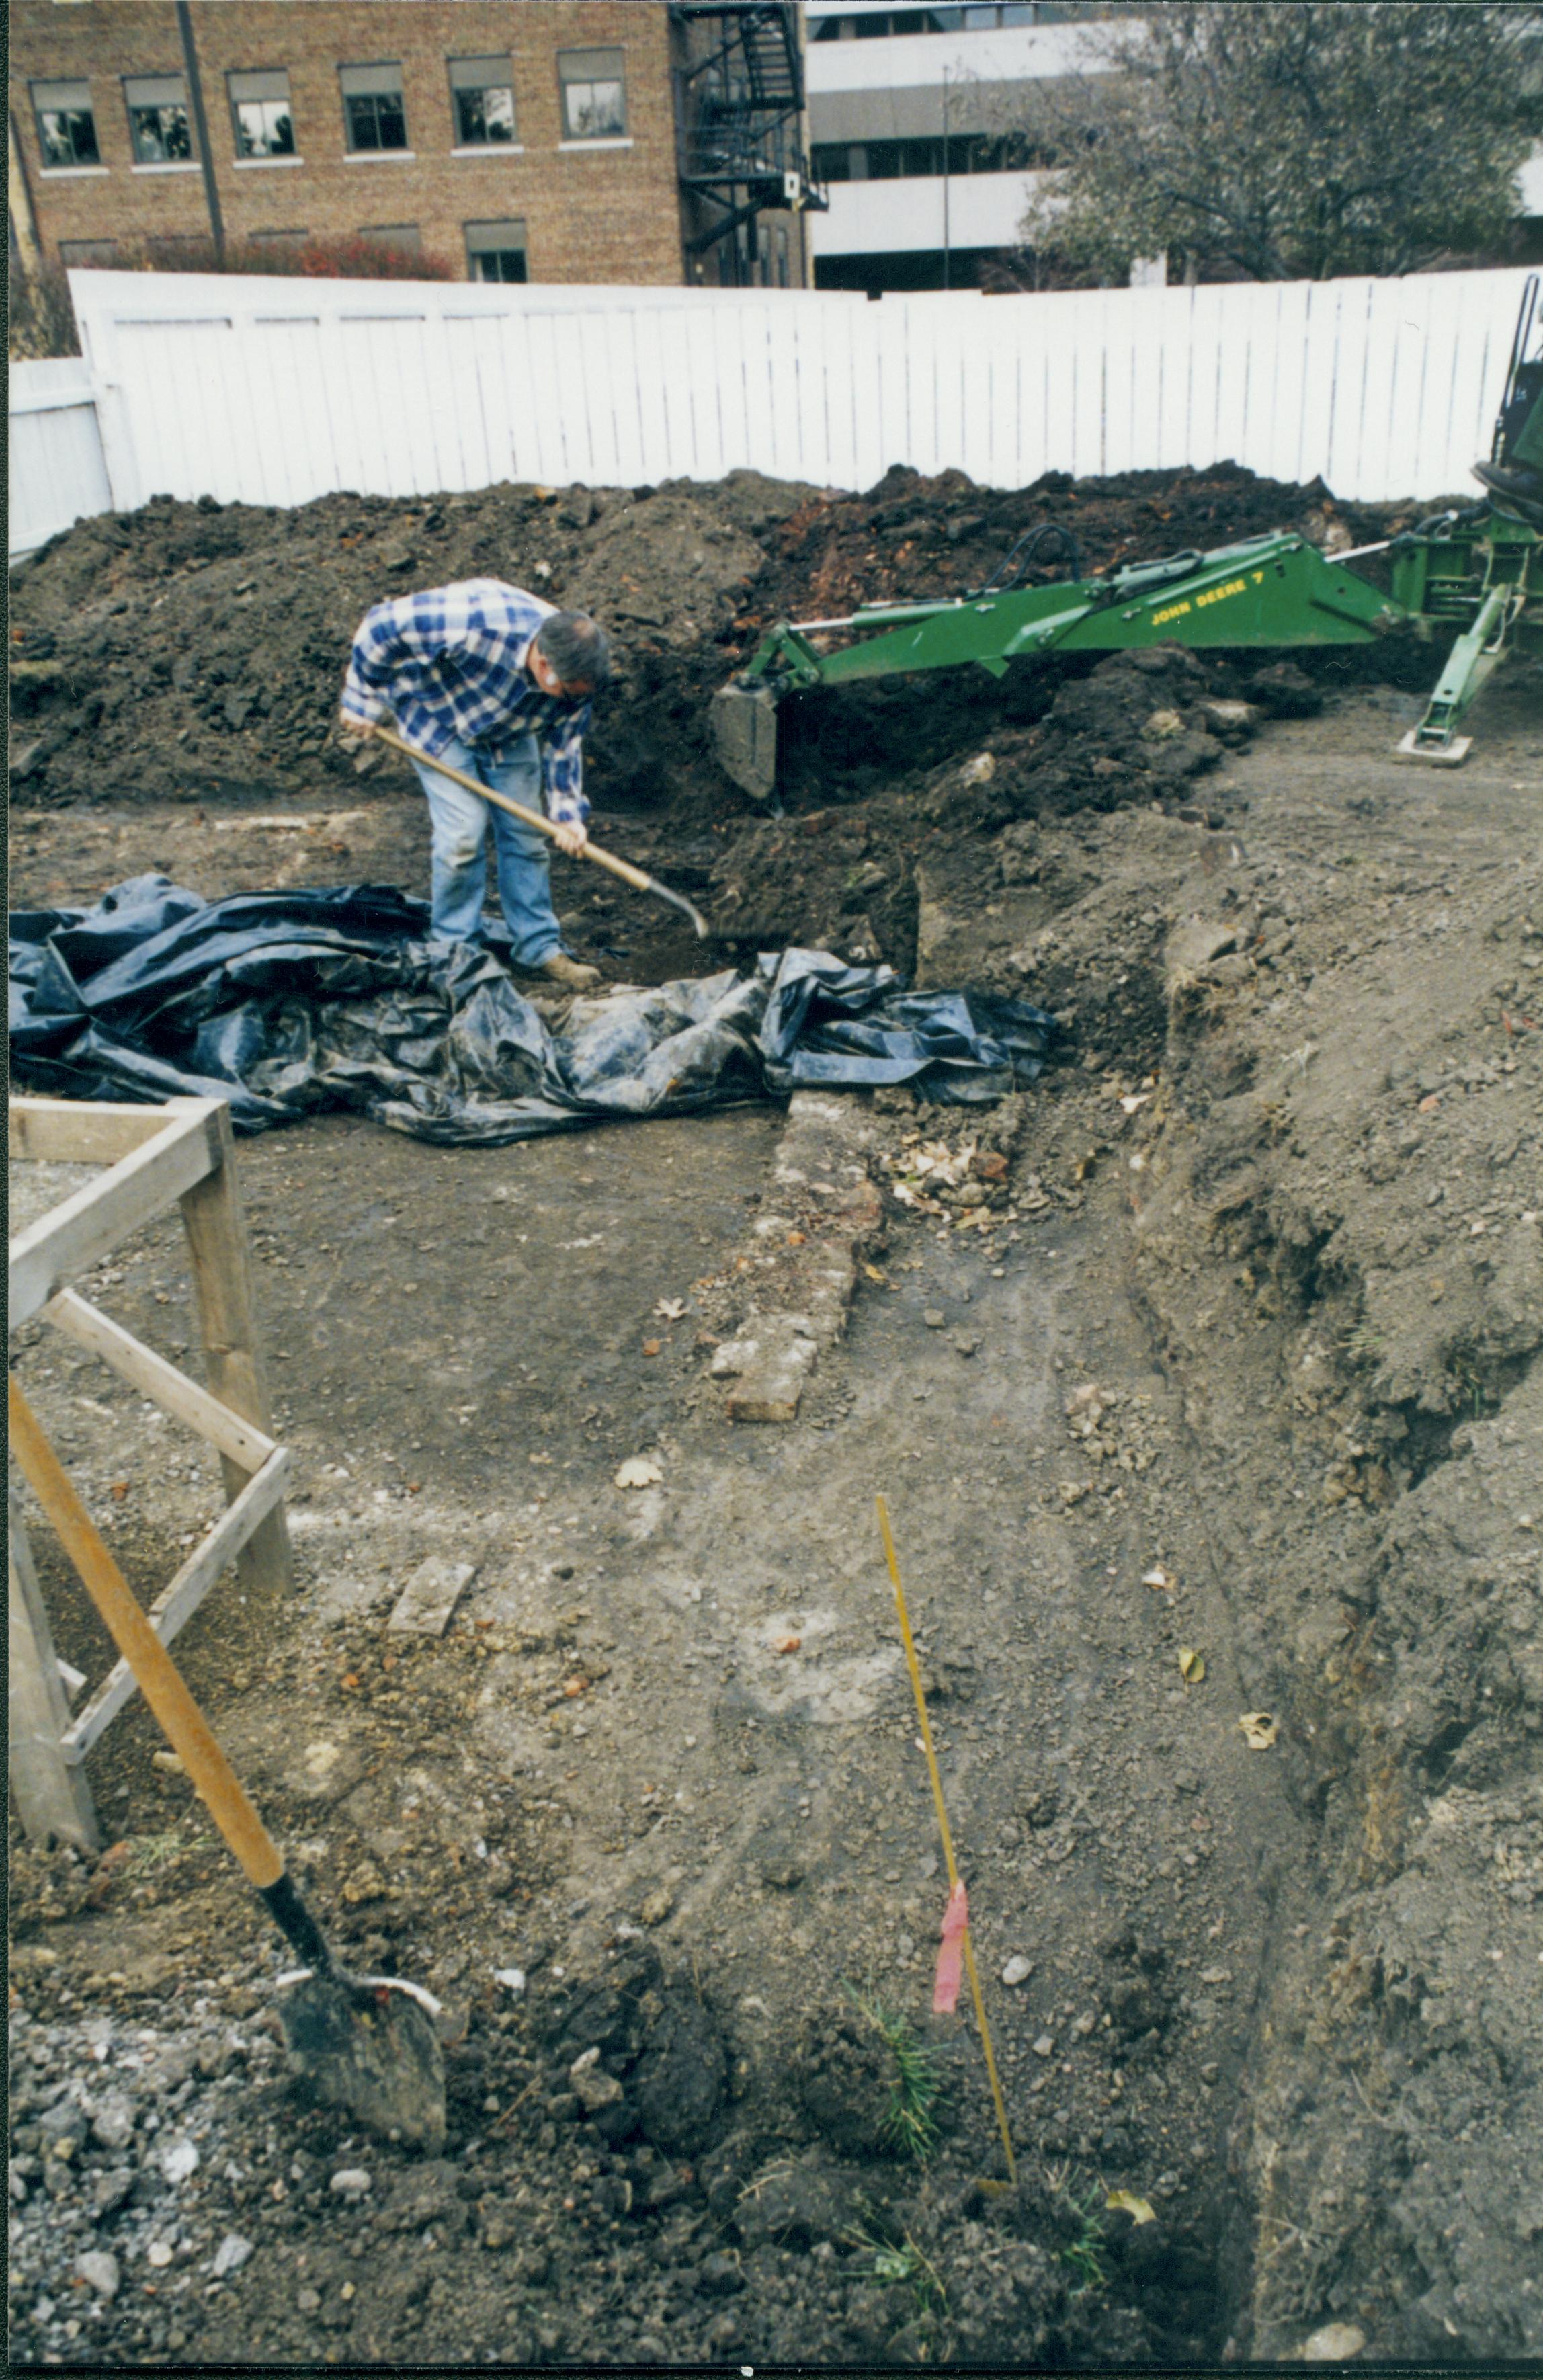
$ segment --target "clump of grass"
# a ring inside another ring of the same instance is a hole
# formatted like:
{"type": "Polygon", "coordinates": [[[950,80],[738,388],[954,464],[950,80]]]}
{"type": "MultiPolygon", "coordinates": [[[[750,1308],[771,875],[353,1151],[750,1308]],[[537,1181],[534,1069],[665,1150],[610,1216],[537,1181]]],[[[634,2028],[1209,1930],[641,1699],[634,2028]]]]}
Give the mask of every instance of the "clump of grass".
{"type": "Polygon", "coordinates": [[[948,2293],[934,2265],[908,2232],[895,2233],[869,2211],[845,2236],[850,2245],[870,2256],[873,2279],[887,2285],[898,2285],[909,2288],[920,2312],[945,2313],[948,2293]]]}
{"type": "Polygon", "coordinates": [[[176,1861],[186,1848],[180,1834],[174,1830],[155,1835],[141,1836],[133,1840],[128,1864],[130,1873],[137,1876],[152,1873],[176,1861]]]}
{"type": "Polygon", "coordinates": [[[1075,2296],[1106,2288],[1109,2277],[1101,2256],[1105,2241],[1104,2200],[1102,2190],[1096,2184],[1080,2199],[1065,2188],[1063,2174],[1050,2176],[1051,2191],[1064,2199],[1077,2228],[1075,2235],[1061,2252],[1061,2258],[1076,2277],[1075,2296]]]}
{"type": "Polygon", "coordinates": [[[883,2119],[883,2131],[893,2145],[918,2162],[924,2162],[935,2145],[938,2134],[935,2109],[942,2083],[933,2052],[916,2035],[905,2018],[889,2010],[877,1997],[859,1994],[849,1985],[844,1987],[853,2004],[883,2040],[893,2062],[890,2103],[883,2119]]]}

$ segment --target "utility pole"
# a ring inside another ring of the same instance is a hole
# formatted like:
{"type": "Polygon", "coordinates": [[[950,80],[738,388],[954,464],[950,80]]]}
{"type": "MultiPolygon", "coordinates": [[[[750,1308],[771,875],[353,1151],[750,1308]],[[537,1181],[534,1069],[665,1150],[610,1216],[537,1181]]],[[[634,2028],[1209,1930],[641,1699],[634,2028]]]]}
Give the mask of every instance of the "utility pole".
{"type": "Polygon", "coordinates": [[[949,160],[949,71],[945,65],[942,70],[942,200],[943,222],[943,270],[942,285],[945,292],[950,290],[950,192],[949,160]]]}
{"type": "Polygon", "coordinates": [[[198,144],[206,203],[216,261],[223,266],[225,256],[224,225],[203,102],[203,96],[188,0],[176,0],[176,15],[183,52],[194,134],[198,144]]]}

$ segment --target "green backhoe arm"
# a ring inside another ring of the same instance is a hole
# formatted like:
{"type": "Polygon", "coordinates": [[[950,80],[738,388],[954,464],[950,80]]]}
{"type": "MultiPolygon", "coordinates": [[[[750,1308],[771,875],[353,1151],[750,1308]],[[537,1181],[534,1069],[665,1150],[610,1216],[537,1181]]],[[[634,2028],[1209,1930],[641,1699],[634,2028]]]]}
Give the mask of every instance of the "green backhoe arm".
{"type": "Polygon", "coordinates": [[[1407,610],[1294,533],[1279,533],[1201,554],[1187,552],[1100,577],[920,602],[867,606],[842,619],[778,624],[768,632],[747,667],[715,698],[714,719],[719,755],[729,774],[758,800],[773,795],[776,771],[776,703],[786,693],[895,674],[978,665],[1000,678],[1013,661],[1049,653],[1129,650],[1175,639],[1193,647],[1245,647],[1360,642],[1383,635],[1407,618],[1407,610]],[[822,651],[811,639],[839,634],[854,640],[822,651]]]}
{"type": "Polygon", "coordinates": [[[1364,642],[1404,620],[1404,608],[1294,534],[1277,534],[1201,554],[1189,553],[1096,578],[920,603],[866,606],[845,619],[775,625],[737,681],[746,689],[762,683],[780,690],[844,685],[864,677],[977,663],[1000,676],[1011,660],[1051,651],[1118,650],[1175,639],[1192,647],[1364,642]],[[808,638],[844,631],[861,639],[821,653],[808,638]]]}

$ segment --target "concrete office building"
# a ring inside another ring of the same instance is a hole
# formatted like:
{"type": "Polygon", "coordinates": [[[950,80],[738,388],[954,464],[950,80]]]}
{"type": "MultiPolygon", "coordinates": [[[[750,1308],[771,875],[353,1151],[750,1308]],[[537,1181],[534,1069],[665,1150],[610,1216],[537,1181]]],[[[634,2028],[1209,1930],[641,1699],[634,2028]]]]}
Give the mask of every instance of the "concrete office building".
{"type": "Polygon", "coordinates": [[[873,0],[806,0],[808,90],[813,175],[828,189],[829,211],[808,222],[816,286],[869,291],[978,287],[984,270],[1019,248],[1019,225],[1030,188],[1041,176],[1023,143],[1002,136],[1026,85],[1080,70],[1098,70],[1100,23],[1128,9],[1026,0],[1026,4],[896,8],[873,0]]]}

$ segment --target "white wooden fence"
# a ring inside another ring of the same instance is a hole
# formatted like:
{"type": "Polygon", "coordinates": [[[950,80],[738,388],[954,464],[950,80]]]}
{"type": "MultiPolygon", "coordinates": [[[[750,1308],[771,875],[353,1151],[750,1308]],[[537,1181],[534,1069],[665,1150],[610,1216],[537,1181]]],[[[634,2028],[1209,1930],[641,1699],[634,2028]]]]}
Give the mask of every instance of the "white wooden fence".
{"type": "MultiPolygon", "coordinates": [[[[865,298],[834,293],[351,282],[76,272],[69,278],[93,387],[113,506],[128,510],[157,492],[289,505],[341,488],[398,496],[477,488],[503,480],[634,485],[680,476],[711,480],[739,465],[820,484],[866,487],[898,461],[929,472],[954,465],[988,485],[1023,484],[1051,468],[1086,474],[1232,460],[1292,481],[1320,474],[1344,498],[1425,498],[1470,489],[1470,464],[1488,449],[1525,273],[1490,270],[1379,281],[1128,289],[987,299],[971,295],[865,298]]],[[[27,518],[47,511],[22,492],[27,518]]]]}
{"type": "Polygon", "coordinates": [[[13,560],[30,552],[79,517],[112,509],[115,501],[104,461],[90,369],[81,358],[67,358],[14,363],[9,371],[9,552],[13,560]]]}

